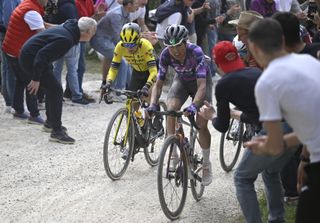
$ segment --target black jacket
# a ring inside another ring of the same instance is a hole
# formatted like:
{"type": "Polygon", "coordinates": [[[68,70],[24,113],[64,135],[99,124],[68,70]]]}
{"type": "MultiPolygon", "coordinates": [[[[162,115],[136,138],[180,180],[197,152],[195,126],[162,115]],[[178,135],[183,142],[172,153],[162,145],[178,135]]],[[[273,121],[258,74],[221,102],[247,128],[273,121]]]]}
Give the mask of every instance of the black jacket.
{"type": "Polygon", "coordinates": [[[79,43],[80,36],[80,32],[77,20],[67,20],[64,24],[51,28],[36,34],[33,36],[24,44],[20,53],[20,64],[27,70],[32,71],[32,80],[37,81],[39,80],[41,75],[47,73],[48,69],[51,67],[51,63],[62,57],[67,53],[70,48],[79,43]],[[31,61],[30,58],[34,58],[31,61]]]}

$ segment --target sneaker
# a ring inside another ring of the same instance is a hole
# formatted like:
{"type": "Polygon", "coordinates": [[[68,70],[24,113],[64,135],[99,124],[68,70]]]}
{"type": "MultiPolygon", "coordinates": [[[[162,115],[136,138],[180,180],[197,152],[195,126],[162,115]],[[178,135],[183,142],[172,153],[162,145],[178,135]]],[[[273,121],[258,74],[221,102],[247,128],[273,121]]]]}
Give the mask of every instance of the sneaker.
{"type": "Polygon", "coordinates": [[[29,118],[30,116],[29,117],[28,113],[24,112],[23,113],[19,113],[15,112],[13,115],[13,118],[16,119],[25,120],[29,118]]]}
{"type": "Polygon", "coordinates": [[[169,171],[175,172],[173,171],[175,171],[177,166],[179,163],[179,157],[177,156],[171,156],[169,166],[169,171]]]}
{"type": "MultiPolygon", "coordinates": [[[[47,133],[51,133],[52,132],[52,128],[51,125],[49,125],[46,121],[43,125],[42,130],[47,133]]],[[[63,131],[67,132],[67,128],[65,126],[61,126],[62,131],[63,131]]]]}
{"type": "Polygon", "coordinates": [[[34,117],[29,117],[28,119],[28,123],[31,124],[43,125],[45,122],[39,114],[38,116],[34,117]]]}
{"type": "Polygon", "coordinates": [[[85,105],[89,104],[89,100],[88,102],[83,96],[82,98],[74,100],[72,100],[73,103],[82,104],[80,105],[85,105]]]}
{"type": "Polygon", "coordinates": [[[62,130],[58,131],[52,131],[50,136],[49,141],[54,142],[56,142],[64,144],[74,144],[75,142],[75,140],[69,136],[68,136],[66,132],[62,130]]]}
{"type": "Polygon", "coordinates": [[[87,103],[95,103],[96,101],[94,98],[86,93],[83,93],[83,98],[87,101],[89,102],[87,103]]]}
{"type": "Polygon", "coordinates": [[[211,184],[213,179],[212,170],[211,162],[207,163],[209,164],[203,164],[202,168],[203,172],[202,179],[202,184],[203,186],[207,186],[211,184]]]}
{"type": "Polygon", "coordinates": [[[110,96],[113,102],[117,102],[121,103],[125,101],[125,99],[113,92],[112,93],[111,91],[110,96]]]}
{"type": "Polygon", "coordinates": [[[67,99],[70,99],[70,101],[72,97],[72,93],[71,90],[66,89],[63,94],[63,97],[67,99]]]}

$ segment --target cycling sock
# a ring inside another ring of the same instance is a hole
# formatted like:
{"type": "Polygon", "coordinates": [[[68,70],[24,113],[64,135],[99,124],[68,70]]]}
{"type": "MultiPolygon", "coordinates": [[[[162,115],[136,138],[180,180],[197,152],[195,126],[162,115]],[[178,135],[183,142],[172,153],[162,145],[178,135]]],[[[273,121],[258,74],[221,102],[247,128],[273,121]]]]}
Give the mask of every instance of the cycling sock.
{"type": "Polygon", "coordinates": [[[209,164],[210,162],[210,149],[202,149],[203,159],[203,164],[209,164]]]}

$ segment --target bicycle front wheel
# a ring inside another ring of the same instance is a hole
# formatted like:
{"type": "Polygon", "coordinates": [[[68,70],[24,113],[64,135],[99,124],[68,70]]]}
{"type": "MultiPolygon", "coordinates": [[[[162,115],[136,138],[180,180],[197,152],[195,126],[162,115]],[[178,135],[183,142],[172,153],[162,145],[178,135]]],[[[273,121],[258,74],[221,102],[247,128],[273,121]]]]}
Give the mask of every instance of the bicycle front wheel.
{"type": "Polygon", "coordinates": [[[157,177],[158,193],[161,207],[164,213],[169,219],[173,220],[177,219],[180,215],[183,209],[186,199],[188,184],[187,162],[186,157],[184,150],[180,150],[179,145],[180,145],[179,140],[174,134],[166,139],[161,151],[159,159],[158,173],[157,177]]]}
{"type": "Polygon", "coordinates": [[[238,159],[240,152],[242,142],[243,130],[244,126],[243,123],[235,119],[231,119],[229,127],[226,133],[222,133],[221,135],[220,144],[220,163],[223,170],[227,172],[231,171],[235,165],[238,159]]]}
{"type": "Polygon", "coordinates": [[[191,167],[194,174],[193,179],[190,180],[192,194],[195,200],[199,201],[203,195],[205,187],[201,184],[202,178],[202,168],[203,160],[202,151],[201,147],[199,143],[198,133],[194,132],[192,136],[191,134],[191,139],[190,144],[193,149],[193,156],[191,164],[191,167]]]}
{"type": "MultiPolygon", "coordinates": [[[[166,123],[165,116],[159,116],[159,115],[152,118],[151,122],[154,123],[156,129],[150,129],[150,144],[144,150],[145,159],[150,166],[156,166],[158,163],[161,148],[163,144],[166,137],[166,123]]],[[[160,107],[160,111],[166,111],[167,109],[166,104],[162,101],[159,102],[160,107]]]]}
{"type": "Polygon", "coordinates": [[[127,108],[121,108],[114,114],[109,123],[105,136],[103,152],[103,156],[104,166],[107,174],[112,180],[116,180],[120,179],[125,172],[129,164],[133,149],[134,141],[134,132],[132,122],[128,123],[129,116],[127,108]]]}

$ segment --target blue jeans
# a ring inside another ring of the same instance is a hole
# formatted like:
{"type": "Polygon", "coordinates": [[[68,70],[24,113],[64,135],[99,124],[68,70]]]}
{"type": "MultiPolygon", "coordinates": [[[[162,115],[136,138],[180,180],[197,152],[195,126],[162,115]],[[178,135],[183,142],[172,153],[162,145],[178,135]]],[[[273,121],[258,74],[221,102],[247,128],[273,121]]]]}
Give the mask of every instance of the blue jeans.
{"type": "Polygon", "coordinates": [[[53,71],[54,75],[59,82],[61,83],[61,77],[64,61],[66,61],[67,73],[67,79],[68,85],[72,93],[72,100],[82,99],[82,92],[80,92],[78,74],[77,69],[78,71],[78,63],[80,55],[80,44],[78,44],[71,48],[63,57],[53,63],[53,71]]]}
{"type": "Polygon", "coordinates": [[[127,62],[122,59],[119,69],[119,71],[117,76],[113,84],[113,87],[116,89],[125,89],[126,87],[128,77],[129,79],[128,75],[129,71],[127,70],[130,69],[130,68],[127,62]]]}
{"type": "MultiPolygon", "coordinates": [[[[5,54],[0,48],[1,54],[1,80],[2,80],[1,84],[1,88],[2,92],[5,102],[6,106],[8,106],[12,107],[13,103],[14,92],[15,88],[15,77],[11,67],[8,62],[5,54]]],[[[0,33],[0,46],[2,45],[3,35],[5,34],[0,33]]]]}
{"type": "MultiPolygon", "coordinates": [[[[284,153],[277,156],[261,155],[256,155],[251,152],[251,150],[246,149],[244,153],[241,161],[235,172],[234,177],[237,198],[247,223],[261,223],[260,211],[256,193],[254,183],[257,178],[259,173],[261,173],[265,188],[265,192],[268,203],[268,211],[269,209],[268,221],[276,223],[284,222],[283,190],[279,172],[289,159],[292,157],[296,150],[294,149],[287,149],[284,153]]],[[[283,132],[288,133],[292,131],[290,127],[287,124],[283,124],[283,132]]],[[[266,133],[262,130],[261,135],[266,133]]]]}
{"type": "Polygon", "coordinates": [[[83,77],[86,69],[86,63],[85,59],[86,47],[86,42],[80,42],[80,55],[78,65],[78,75],[79,91],[83,93],[82,85],[83,81],[83,77]]]}
{"type": "Polygon", "coordinates": [[[217,69],[216,65],[213,61],[212,54],[212,50],[217,42],[218,40],[218,35],[217,30],[216,28],[212,29],[208,28],[210,29],[207,29],[207,37],[209,53],[210,59],[211,57],[210,68],[212,76],[216,76],[215,75],[217,69]]]}

